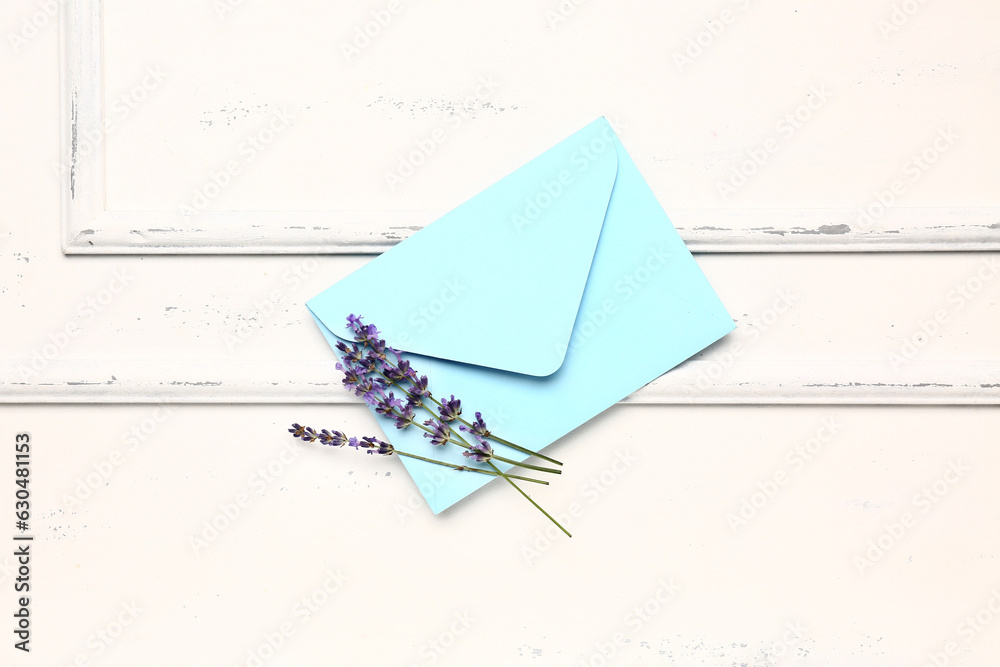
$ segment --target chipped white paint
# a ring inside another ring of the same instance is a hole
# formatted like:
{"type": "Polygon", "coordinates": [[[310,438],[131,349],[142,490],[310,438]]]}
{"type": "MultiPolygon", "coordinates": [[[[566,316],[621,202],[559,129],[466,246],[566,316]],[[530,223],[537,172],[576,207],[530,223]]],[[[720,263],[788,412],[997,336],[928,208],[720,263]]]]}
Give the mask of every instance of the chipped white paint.
{"type": "Polygon", "coordinates": [[[62,187],[61,198],[64,245],[79,236],[85,227],[78,227],[82,223],[98,219],[105,210],[104,183],[104,153],[102,140],[85,152],[80,137],[102,137],[103,110],[101,1],[71,0],[60,8],[60,52],[61,142],[61,158],[59,166],[62,187]]]}
{"type": "MultiPolygon", "coordinates": [[[[435,219],[445,211],[377,212],[205,212],[199,216],[197,227],[186,228],[169,214],[154,212],[101,212],[94,217],[82,206],[70,207],[71,216],[79,211],[83,218],[67,220],[64,252],[71,254],[230,254],[381,253],[435,219]]],[[[852,227],[853,212],[847,209],[681,210],[668,212],[691,252],[837,252],[880,251],[971,251],[1000,250],[1000,207],[893,209],[885,218],[896,223],[878,230],[862,231],[852,227]]]]}
{"type": "MultiPolygon", "coordinates": [[[[1000,405],[1000,363],[913,363],[891,374],[877,364],[862,362],[843,363],[743,362],[709,383],[698,383],[719,366],[716,361],[691,360],[627,397],[622,404],[650,404],[925,405],[1000,405]]],[[[333,361],[299,362],[164,362],[127,360],[75,361],[54,361],[43,373],[19,380],[17,364],[0,365],[0,403],[226,403],[361,404],[357,398],[342,389],[333,361]]]]}

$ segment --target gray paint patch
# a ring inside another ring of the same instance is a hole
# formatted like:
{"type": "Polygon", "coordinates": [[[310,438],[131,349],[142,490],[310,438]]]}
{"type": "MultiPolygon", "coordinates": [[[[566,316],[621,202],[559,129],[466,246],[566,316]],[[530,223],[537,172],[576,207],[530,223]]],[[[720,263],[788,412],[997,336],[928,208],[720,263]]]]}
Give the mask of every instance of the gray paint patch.
{"type": "Polygon", "coordinates": [[[837,225],[824,225],[819,227],[818,230],[820,234],[845,234],[850,232],[850,226],[846,224],[839,224],[837,225]]]}

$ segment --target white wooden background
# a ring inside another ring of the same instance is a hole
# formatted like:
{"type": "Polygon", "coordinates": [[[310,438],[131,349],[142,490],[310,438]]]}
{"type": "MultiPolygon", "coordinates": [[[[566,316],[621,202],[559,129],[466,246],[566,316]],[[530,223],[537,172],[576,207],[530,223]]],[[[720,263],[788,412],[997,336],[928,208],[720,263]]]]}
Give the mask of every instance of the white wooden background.
{"type": "MultiPolygon", "coordinates": [[[[0,438],[26,430],[35,438],[35,650],[27,657],[4,645],[1,665],[248,665],[285,622],[293,631],[263,664],[601,664],[597,651],[621,633],[616,664],[921,665],[955,645],[947,664],[991,665],[1000,651],[996,575],[1000,303],[997,132],[1000,10],[990,3],[849,2],[826,8],[791,2],[690,4],[580,2],[562,21],[558,3],[401,3],[387,26],[349,63],[340,46],[387,4],[359,1],[322,9],[303,3],[16,1],[4,8],[3,91],[0,173],[0,438]],[[306,447],[291,450],[284,429],[291,420],[364,431],[371,418],[338,389],[329,350],[306,316],[303,301],[432,219],[600,114],[607,114],[739,325],[732,335],[555,445],[568,472],[538,499],[558,512],[582,502],[573,540],[539,538],[547,524],[495,484],[439,517],[430,516],[400,465],[306,447]],[[448,139],[398,187],[389,189],[383,175],[440,126],[448,139]],[[717,186],[769,139],[777,146],[764,165],[724,200],[717,186]],[[788,478],[744,526],[733,529],[729,515],[782,472],[788,478]],[[204,529],[242,493],[250,503],[204,550],[190,544],[204,529]],[[239,172],[194,216],[179,213],[234,159],[239,172]],[[908,512],[915,520],[870,568],[856,561],[908,512]],[[336,571],[345,582],[307,617],[294,612],[302,596],[317,596],[336,571]],[[938,132],[958,137],[913,181],[912,157],[933,149],[938,132]],[[778,123],[821,93],[826,97],[789,136],[778,123]],[[722,31],[688,64],[674,61],[709,26],[722,31]],[[832,422],[837,430],[808,462],[794,454],[832,422]],[[111,644],[98,639],[131,604],[140,610],[111,644]],[[893,202],[865,226],[858,217],[898,182],[893,202]],[[244,142],[280,126],[251,160],[244,142]],[[677,595],[660,605],[662,579],[678,584],[677,595]],[[636,626],[633,607],[647,604],[657,612],[636,626]],[[943,491],[926,510],[916,495],[943,491]],[[475,96],[491,75],[496,91],[475,96]]],[[[0,557],[3,613],[13,612],[12,560],[0,557]]]]}

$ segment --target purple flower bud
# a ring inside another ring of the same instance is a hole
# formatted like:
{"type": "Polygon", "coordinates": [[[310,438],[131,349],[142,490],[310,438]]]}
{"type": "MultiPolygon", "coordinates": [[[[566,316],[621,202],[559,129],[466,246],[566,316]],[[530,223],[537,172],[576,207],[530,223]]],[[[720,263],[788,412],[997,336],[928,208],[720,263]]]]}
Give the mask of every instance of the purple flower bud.
{"type": "Polygon", "coordinates": [[[379,360],[371,353],[369,353],[358,362],[358,367],[364,374],[375,372],[378,366],[379,360]]]}
{"type": "Polygon", "coordinates": [[[491,434],[483,420],[481,412],[476,412],[476,420],[471,423],[471,428],[467,427],[464,425],[460,425],[460,430],[473,433],[475,436],[483,438],[489,438],[491,434]]]}
{"type": "Polygon", "coordinates": [[[478,442],[470,446],[469,450],[463,452],[463,456],[470,458],[474,458],[477,462],[484,462],[490,460],[493,455],[493,451],[489,444],[483,440],[479,440],[478,442]]]}
{"type": "Polygon", "coordinates": [[[409,360],[402,360],[402,359],[398,361],[397,367],[402,375],[404,377],[411,380],[416,380],[417,376],[416,372],[411,366],[409,360]]]}
{"type": "Polygon", "coordinates": [[[371,342],[372,354],[374,357],[381,361],[386,360],[386,345],[385,340],[379,339],[371,342]]]}
{"type": "Polygon", "coordinates": [[[439,408],[439,412],[441,416],[441,421],[448,422],[454,421],[457,417],[461,415],[461,401],[457,399],[452,395],[450,400],[443,400],[439,408]]]}
{"type": "Polygon", "coordinates": [[[428,379],[426,375],[425,376],[421,376],[419,380],[415,379],[412,382],[412,386],[409,391],[410,394],[414,396],[426,397],[431,395],[428,389],[428,379]]]}
{"type": "Polygon", "coordinates": [[[376,451],[380,454],[387,455],[394,453],[394,449],[390,444],[371,437],[367,437],[360,440],[354,437],[348,438],[343,432],[323,429],[318,433],[312,427],[304,427],[296,423],[289,430],[295,437],[311,442],[318,440],[322,444],[332,446],[341,447],[346,444],[358,449],[368,449],[370,454],[376,451]]]}
{"type": "Polygon", "coordinates": [[[373,388],[372,390],[366,392],[362,397],[366,404],[372,407],[377,407],[379,404],[382,398],[380,394],[377,390],[373,388]]]}
{"type": "Polygon", "coordinates": [[[394,414],[395,410],[402,408],[402,401],[394,396],[392,392],[390,392],[387,397],[385,394],[380,394],[374,402],[369,404],[374,406],[378,414],[389,416],[394,414]]]}
{"type": "Polygon", "coordinates": [[[356,330],[355,337],[356,341],[365,345],[368,345],[373,343],[379,339],[379,332],[377,328],[373,323],[365,326],[361,326],[356,330]]]}
{"type": "Polygon", "coordinates": [[[449,441],[451,434],[449,427],[445,424],[437,420],[431,419],[424,422],[424,425],[432,427],[432,432],[425,433],[423,437],[431,439],[431,444],[440,446],[445,444],[449,441]]]}
{"type": "Polygon", "coordinates": [[[404,429],[411,425],[414,421],[414,408],[408,404],[400,413],[396,418],[395,424],[397,429],[404,429]]]}
{"type": "Polygon", "coordinates": [[[355,316],[354,314],[350,314],[347,318],[347,327],[356,333],[364,326],[362,322],[362,316],[355,316]]]}
{"type": "Polygon", "coordinates": [[[358,387],[364,380],[364,373],[358,368],[352,365],[345,360],[344,363],[337,363],[336,368],[344,373],[343,383],[349,390],[354,390],[358,396],[365,392],[358,392],[358,387]]]}
{"type": "Polygon", "coordinates": [[[326,428],[320,431],[319,441],[324,445],[340,447],[347,443],[348,439],[341,431],[328,431],[326,428]]]}
{"type": "Polygon", "coordinates": [[[356,364],[364,358],[364,353],[362,349],[354,343],[350,346],[341,341],[337,343],[337,349],[343,353],[345,361],[351,364],[356,364]]]}
{"type": "Polygon", "coordinates": [[[381,368],[382,375],[385,375],[388,380],[392,382],[398,383],[405,379],[405,376],[398,367],[390,363],[384,363],[381,368]]]}
{"type": "Polygon", "coordinates": [[[373,454],[377,453],[381,455],[390,455],[395,451],[392,445],[386,442],[377,439],[373,437],[364,437],[360,446],[366,449],[368,454],[373,454]]]}

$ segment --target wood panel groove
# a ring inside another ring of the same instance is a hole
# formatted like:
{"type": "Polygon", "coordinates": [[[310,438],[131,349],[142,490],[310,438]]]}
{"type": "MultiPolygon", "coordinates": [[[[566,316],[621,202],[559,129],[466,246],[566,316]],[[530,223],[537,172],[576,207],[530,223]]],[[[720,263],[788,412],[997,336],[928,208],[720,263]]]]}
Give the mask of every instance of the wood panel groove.
{"type": "MultiPolygon", "coordinates": [[[[881,405],[1000,405],[1000,363],[915,362],[895,371],[880,363],[862,361],[840,362],[741,362],[721,372],[717,361],[701,359],[688,361],[621,401],[625,404],[740,404],[783,405],[810,404],[881,405]]],[[[119,360],[86,361],[56,360],[38,373],[25,372],[26,365],[4,362],[0,367],[0,403],[221,403],[264,404],[273,403],[360,404],[357,398],[342,389],[332,360],[309,361],[153,361],[119,360]]]]}

